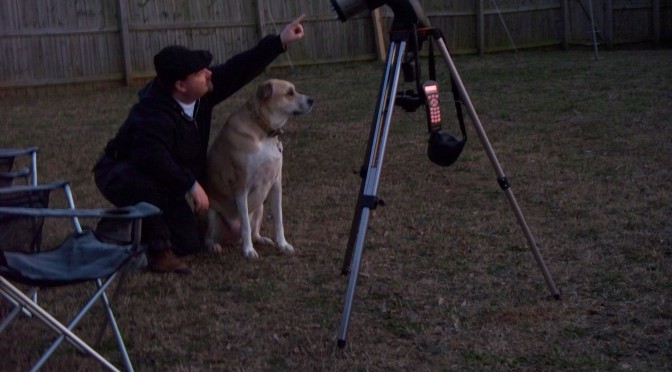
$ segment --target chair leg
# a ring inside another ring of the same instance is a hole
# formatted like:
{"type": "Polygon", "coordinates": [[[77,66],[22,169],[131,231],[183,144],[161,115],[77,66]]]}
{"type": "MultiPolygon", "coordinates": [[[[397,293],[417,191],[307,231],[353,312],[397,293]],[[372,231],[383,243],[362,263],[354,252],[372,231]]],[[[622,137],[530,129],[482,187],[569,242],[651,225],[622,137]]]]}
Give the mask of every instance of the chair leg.
{"type": "MultiPolygon", "coordinates": [[[[112,304],[116,303],[119,296],[123,290],[124,284],[128,275],[128,271],[122,271],[117,282],[117,286],[112,294],[112,298],[109,300],[112,304]]],[[[94,347],[98,348],[103,340],[103,337],[105,337],[105,331],[107,330],[108,320],[104,318],[100,325],[100,329],[96,338],[96,342],[93,343],[94,347]]]]}
{"type": "MultiPolygon", "coordinates": [[[[2,333],[18,314],[23,311],[25,315],[30,317],[32,314],[27,310],[22,307],[17,301],[7,294],[4,290],[0,289],[0,294],[2,294],[7,300],[13,304],[14,308],[4,317],[0,323],[0,333],[2,333]]],[[[27,293],[27,296],[34,298],[38,288],[36,287],[31,287],[27,293]]]]}
{"type": "MultiPolygon", "coordinates": [[[[127,371],[133,372],[133,368],[124,343],[123,339],[112,310],[111,303],[104,291],[101,297],[108,320],[114,334],[118,348],[127,371]]],[[[117,285],[117,289],[113,295],[113,301],[115,300],[126,278],[126,272],[122,272],[117,285]]],[[[99,287],[103,285],[102,284],[99,278],[96,282],[99,287]]],[[[100,344],[100,338],[96,344],[100,344]]]]}
{"type": "MultiPolygon", "coordinates": [[[[3,319],[0,325],[0,333],[2,333],[18,314],[19,312],[23,312],[27,317],[32,317],[33,315],[28,309],[23,306],[13,298],[2,288],[0,288],[0,292],[9,301],[15,306],[11,312],[3,319]]],[[[32,287],[26,292],[24,292],[26,296],[30,298],[33,304],[37,305],[37,302],[35,301],[38,287],[32,287]]],[[[43,322],[56,333],[60,333],[59,329],[53,325],[49,323],[43,322]]],[[[85,353],[85,351],[75,343],[68,339],[68,341],[82,353],[85,353]]]]}
{"type": "MultiPolygon", "coordinates": [[[[116,273],[109,277],[103,282],[99,279],[96,280],[96,284],[98,289],[89,299],[67,326],[70,331],[74,328],[100,297],[105,296],[105,291],[113,281],[117,275],[116,273]]],[[[62,333],[60,336],[55,339],[47,350],[33,367],[35,371],[39,370],[46,361],[55,351],[65,338],[62,333]]],[[[122,356],[125,356],[126,360],[129,357],[122,352],[122,356]]],[[[125,364],[128,363],[124,359],[125,364]]]]}
{"type": "Polygon", "coordinates": [[[50,327],[58,329],[59,332],[81,348],[107,368],[112,371],[119,371],[119,370],[82,340],[61,323],[34,302],[22,292],[15,287],[3,277],[0,275],[0,287],[9,294],[24,307],[50,327]]]}
{"type": "MultiPolygon", "coordinates": [[[[124,284],[128,275],[128,271],[121,271],[120,277],[117,285],[113,294],[111,298],[110,303],[116,303],[119,296],[123,291],[124,284]]],[[[99,348],[105,334],[108,324],[108,320],[102,320],[100,328],[98,334],[94,343],[94,347],[99,348]]]]}

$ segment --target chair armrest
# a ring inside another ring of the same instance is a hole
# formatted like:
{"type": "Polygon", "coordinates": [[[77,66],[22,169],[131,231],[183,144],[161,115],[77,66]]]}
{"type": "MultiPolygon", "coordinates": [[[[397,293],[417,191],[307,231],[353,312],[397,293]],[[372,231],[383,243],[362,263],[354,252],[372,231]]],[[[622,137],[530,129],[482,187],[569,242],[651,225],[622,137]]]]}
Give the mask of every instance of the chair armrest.
{"type": "Polygon", "coordinates": [[[52,182],[44,184],[34,185],[16,185],[5,187],[0,188],[0,194],[9,194],[18,192],[31,191],[56,190],[54,189],[64,188],[67,184],[69,187],[69,182],[64,180],[57,180],[52,182]]]}
{"type": "Polygon", "coordinates": [[[130,219],[142,218],[160,214],[160,209],[153,205],[145,202],[141,202],[135,205],[121,208],[99,208],[87,209],[55,208],[36,208],[14,207],[0,207],[0,214],[22,215],[34,217],[68,217],[97,218],[130,219]]]}
{"type": "Polygon", "coordinates": [[[3,157],[13,157],[22,156],[30,154],[35,153],[37,152],[39,148],[35,146],[30,146],[32,147],[20,148],[0,148],[0,158],[3,157]]]}

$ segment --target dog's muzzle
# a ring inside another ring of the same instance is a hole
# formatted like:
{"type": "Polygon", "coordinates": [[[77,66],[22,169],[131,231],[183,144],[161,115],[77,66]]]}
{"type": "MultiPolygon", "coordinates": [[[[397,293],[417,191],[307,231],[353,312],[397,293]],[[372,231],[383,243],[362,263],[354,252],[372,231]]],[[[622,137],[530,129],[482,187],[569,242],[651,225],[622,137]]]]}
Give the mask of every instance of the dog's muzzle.
{"type": "Polygon", "coordinates": [[[300,115],[309,113],[312,109],[314,103],[314,99],[312,97],[308,96],[303,96],[303,98],[300,103],[299,107],[300,108],[292,112],[293,115],[300,115]]]}

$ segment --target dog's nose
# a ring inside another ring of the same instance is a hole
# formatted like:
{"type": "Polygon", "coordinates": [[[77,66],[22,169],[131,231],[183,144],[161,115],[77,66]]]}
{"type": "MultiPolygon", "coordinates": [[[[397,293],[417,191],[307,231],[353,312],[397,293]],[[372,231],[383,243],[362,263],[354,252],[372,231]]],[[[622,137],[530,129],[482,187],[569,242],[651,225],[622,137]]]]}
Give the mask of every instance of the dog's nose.
{"type": "Polygon", "coordinates": [[[311,106],[313,105],[314,101],[314,100],[312,97],[308,97],[307,99],[307,103],[311,106]]]}

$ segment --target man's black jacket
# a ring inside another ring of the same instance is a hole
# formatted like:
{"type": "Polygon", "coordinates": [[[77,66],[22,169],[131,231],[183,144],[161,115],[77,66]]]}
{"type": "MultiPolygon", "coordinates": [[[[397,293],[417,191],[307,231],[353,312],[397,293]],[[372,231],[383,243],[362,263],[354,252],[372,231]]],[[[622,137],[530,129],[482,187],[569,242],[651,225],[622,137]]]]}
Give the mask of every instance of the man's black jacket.
{"type": "Polygon", "coordinates": [[[205,175],[207,148],[210,135],[212,112],[214,106],[230,96],[260,74],[284,49],[278,35],[269,35],[261,40],[256,46],[231,58],[223,64],[211,67],[214,90],[197,101],[194,110],[193,119],[186,116],[181,107],[171,95],[169,89],[155,79],[148,83],[139,93],[139,102],[133,106],[126,120],[114,138],[109,141],[105,149],[105,154],[116,161],[124,161],[164,186],[177,195],[186,193],[197,179],[201,183],[205,175]]]}

